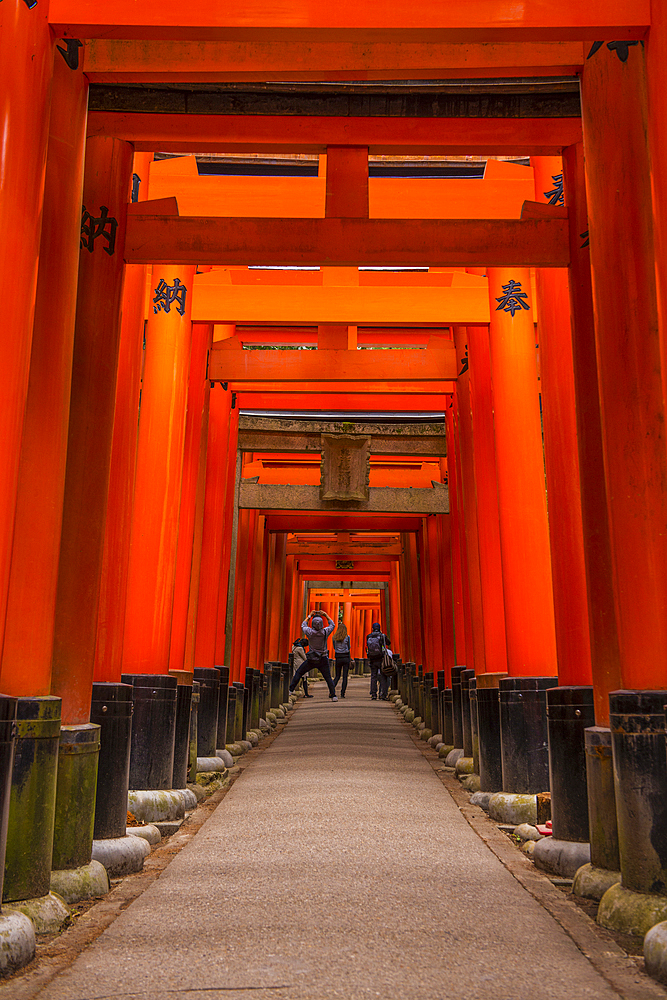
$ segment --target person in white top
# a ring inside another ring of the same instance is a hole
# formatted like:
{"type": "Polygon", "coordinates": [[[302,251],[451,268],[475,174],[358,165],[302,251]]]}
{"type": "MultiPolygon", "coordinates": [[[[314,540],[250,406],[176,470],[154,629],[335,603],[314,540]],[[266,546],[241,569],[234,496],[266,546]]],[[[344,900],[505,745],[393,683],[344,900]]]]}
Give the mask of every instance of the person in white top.
{"type": "Polygon", "coordinates": [[[341,620],[333,636],[333,643],[336,665],[335,670],[334,687],[335,689],[342,674],[341,698],[345,698],[345,694],[348,681],[348,676],[350,665],[350,638],[346,626],[341,620]]]}
{"type": "Polygon", "coordinates": [[[310,647],[306,660],[294,674],[289,690],[293,692],[299,680],[310,669],[315,668],[319,669],[329,689],[329,696],[332,701],[338,701],[329,668],[327,639],[335,629],[335,624],[326,612],[311,612],[302,624],[302,629],[309,642],[310,647]],[[326,617],[330,624],[325,627],[323,622],[322,615],[326,617]]]}

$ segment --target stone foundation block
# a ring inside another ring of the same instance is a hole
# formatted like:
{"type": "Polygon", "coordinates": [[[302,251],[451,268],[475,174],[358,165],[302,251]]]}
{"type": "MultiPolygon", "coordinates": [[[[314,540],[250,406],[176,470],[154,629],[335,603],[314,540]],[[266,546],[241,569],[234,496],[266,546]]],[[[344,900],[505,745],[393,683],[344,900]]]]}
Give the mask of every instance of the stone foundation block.
{"type": "Polygon", "coordinates": [[[537,817],[536,795],[501,792],[492,794],[489,804],[489,817],[498,822],[517,826],[523,823],[535,825],[537,817]]]}
{"type": "Polygon", "coordinates": [[[0,975],[8,975],[32,961],[35,955],[36,943],[34,926],[29,917],[19,911],[9,912],[5,906],[4,912],[0,916],[0,975]]]}
{"type": "Polygon", "coordinates": [[[440,759],[446,759],[449,755],[455,748],[452,745],[443,744],[438,747],[438,755],[440,759]]]}
{"type": "Polygon", "coordinates": [[[578,869],[574,877],[572,892],[580,897],[600,901],[608,889],[621,882],[621,871],[614,871],[597,867],[588,862],[578,869]]]}
{"type": "Polygon", "coordinates": [[[92,855],[93,859],[100,862],[111,877],[118,877],[140,871],[143,867],[144,860],[150,853],[151,848],[148,842],[142,838],[131,836],[93,841],[92,855]]]}
{"type": "Polygon", "coordinates": [[[607,929],[643,938],[653,926],[667,919],[667,896],[638,893],[624,888],[620,883],[609,888],[604,894],[600,902],[596,921],[607,929]]]}
{"type": "Polygon", "coordinates": [[[432,735],[432,730],[427,728],[423,728],[420,732],[420,740],[427,742],[429,741],[432,735]]]}
{"type": "Polygon", "coordinates": [[[68,870],[52,871],[50,880],[51,892],[57,894],[68,904],[105,895],[109,890],[109,878],[106,870],[100,862],[93,860],[89,864],[75,869],[68,870]]]}
{"type": "Polygon", "coordinates": [[[488,792],[477,791],[470,797],[470,804],[478,806],[488,813],[490,800],[494,793],[488,792]]]}
{"type": "Polygon", "coordinates": [[[222,761],[224,765],[228,768],[234,766],[234,762],[232,754],[226,749],[217,750],[217,755],[222,761]]]}
{"type": "Polygon", "coordinates": [[[474,759],[471,757],[460,756],[456,762],[455,767],[456,776],[469,775],[474,772],[474,759]]]}
{"type": "Polygon", "coordinates": [[[462,787],[467,791],[474,793],[479,792],[480,788],[480,776],[474,773],[460,778],[462,787]]]}
{"type": "Polygon", "coordinates": [[[590,862],[590,843],[585,843],[560,840],[551,837],[544,837],[536,847],[533,858],[537,868],[548,873],[572,879],[581,866],[590,862]]]}
{"type": "Polygon", "coordinates": [[[18,912],[29,918],[32,923],[35,935],[57,933],[70,923],[70,911],[63,898],[53,891],[44,896],[17,902],[3,904],[3,916],[18,912]]]}
{"type": "Polygon", "coordinates": [[[163,790],[131,790],[128,794],[128,809],[137,819],[147,823],[154,823],[172,820],[184,819],[185,813],[185,798],[181,790],[175,789],[163,790]]]}
{"type": "MultiPolygon", "coordinates": [[[[445,760],[445,766],[455,768],[456,764],[460,758],[462,758],[464,754],[464,750],[461,748],[454,748],[446,755],[445,760]]],[[[442,752],[440,755],[442,759],[442,752]]]]}
{"type": "Polygon", "coordinates": [[[667,922],[663,921],[653,926],[647,933],[644,940],[644,956],[646,970],[648,974],[662,983],[667,985],[667,922]]]}
{"type": "Polygon", "coordinates": [[[159,830],[154,824],[147,824],[147,825],[136,827],[127,827],[126,832],[127,836],[137,836],[147,841],[151,846],[155,846],[161,842],[161,835],[159,830]]]}
{"type": "Polygon", "coordinates": [[[212,772],[224,770],[225,766],[219,755],[214,757],[197,757],[197,773],[208,772],[212,772]]]}
{"type": "Polygon", "coordinates": [[[441,734],[437,734],[431,736],[428,741],[430,746],[435,749],[437,748],[438,744],[442,744],[443,740],[441,734]]]}

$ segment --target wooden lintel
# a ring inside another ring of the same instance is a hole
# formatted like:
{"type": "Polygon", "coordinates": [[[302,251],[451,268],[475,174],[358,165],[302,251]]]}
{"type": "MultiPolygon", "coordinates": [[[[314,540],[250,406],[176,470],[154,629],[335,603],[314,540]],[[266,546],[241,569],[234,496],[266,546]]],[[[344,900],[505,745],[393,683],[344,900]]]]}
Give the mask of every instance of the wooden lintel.
{"type": "Polygon", "coordinates": [[[446,456],[446,440],[442,424],[361,424],[339,421],[293,421],[274,418],[260,418],[241,415],[239,422],[238,447],[242,452],[321,453],[321,434],[341,433],[352,434],[362,434],[371,438],[370,453],[376,455],[400,455],[438,457],[446,456]]]}
{"type": "Polygon", "coordinates": [[[266,527],[269,532],[290,532],[296,530],[326,531],[331,530],[333,526],[357,531],[374,530],[386,530],[403,532],[416,531],[422,526],[420,516],[411,517],[404,514],[395,515],[367,514],[338,512],[328,512],[324,514],[302,512],[294,513],[281,511],[276,513],[266,513],[266,527]]]}
{"type": "Polygon", "coordinates": [[[194,152],[323,153],[330,144],[367,145],[371,155],[498,155],[557,155],[567,146],[581,140],[581,119],[576,117],[508,117],[504,118],[454,117],[428,118],[278,116],[266,115],[181,114],[91,110],[88,117],[88,136],[112,135],[133,143],[137,151],[194,152]]]}
{"type": "Polygon", "coordinates": [[[427,0],[419,4],[406,4],[404,0],[368,0],[362,4],[347,1],[321,5],[304,0],[268,5],[258,0],[229,0],[223,5],[186,2],[178,0],[94,0],[51,0],[47,15],[56,37],[194,40],[222,40],[226,39],[316,41],[423,41],[432,43],[482,42],[644,38],[651,21],[650,0],[595,0],[546,3],[542,0],[468,0],[463,3],[444,3],[440,0],[427,0]]]}
{"type": "Polygon", "coordinates": [[[239,485],[239,509],[313,511],[335,511],[393,513],[405,513],[421,515],[449,513],[449,498],[448,487],[441,485],[428,489],[424,488],[370,487],[368,500],[355,502],[325,501],[320,499],[320,490],[318,486],[261,484],[242,480],[239,485]]]}
{"type": "Polygon", "coordinates": [[[400,542],[388,544],[375,544],[366,542],[350,543],[343,545],[336,542],[293,542],[287,541],[286,554],[306,556],[323,555],[333,556],[337,558],[361,558],[368,560],[401,556],[403,550],[400,542]]]}
{"type": "Polygon", "coordinates": [[[147,216],[128,217],[125,250],[126,263],[243,265],[400,266],[517,266],[568,267],[570,259],[568,223],[565,219],[519,220],[399,220],[339,218],[307,219],[160,217],[147,216]]]}
{"type": "Polygon", "coordinates": [[[453,343],[447,348],[416,350],[394,349],[380,352],[370,351],[289,351],[285,350],[267,351],[226,350],[214,344],[209,356],[208,378],[212,381],[258,383],[275,381],[279,383],[295,383],[320,388],[325,382],[362,383],[365,392],[367,382],[398,384],[406,382],[436,383],[457,378],[457,366],[455,349],[453,343]]]}
{"type": "Polygon", "coordinates": [[[391,42],[371,46],[349,42],[324,41],[306,46],[298,42],[272,40],[261,43],[248,41],[154,41],[149,43],[132,40],[97,38],[86,41],[84,61],[86,74],[91,82],[200,82],[209,84],[222,81],[322,80],[325,73],[328,80],[409,80],[502,75],[509,67],[526,67],[525,76],[536,74],[562,77],[576,71],[583,61],[585,50],[581,42],[473,44],[447,44],[391,42]]]}

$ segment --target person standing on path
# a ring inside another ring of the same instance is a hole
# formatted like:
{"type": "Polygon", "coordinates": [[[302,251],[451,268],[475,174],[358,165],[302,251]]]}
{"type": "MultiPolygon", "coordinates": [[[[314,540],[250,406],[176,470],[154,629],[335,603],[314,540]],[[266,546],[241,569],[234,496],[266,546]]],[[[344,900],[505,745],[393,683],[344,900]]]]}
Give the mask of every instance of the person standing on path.
{"type": "Polygon", "coordinates": [[[345,624],[341,620],[333,636],[333,644],[336,664],[334,683],[335,689],[342,674],[341,697],[344,699],[348,681],[348,676],[350,665],[350,638],[345,624]]]}
{"type": "Polygon", "coordinates": [[[372,623],[372,630],[366,638],[366,649],[371,672],[370,695],[372,700],[377,700],[378,680],[380,689],[379,696],[380,700],[387,700],[389,680],[382,672],[382,660],[388,645],[387,637],[381,631],[380,623],[372,623]]]}
{"type": "MultiPolygon", "coordinates": [[[[292,647],[294,672],[306,661],[306,650],[308,643],[306,639],[299,637],[294,642],[292,647]]],[[[311,698],[314,696],[308,693],[308,683],[307,674],[303,674],[302,680],[304,693],[305,698],[311,698]]]]}
{"type": "Polygon", "coordinates": [[[329,695],[332,701],[338,701],[329,668],[327,639],[335,629],[335,624],[326,612],[311,612],[302,623],[302,630],[308,640],[310,648],[305,661],[295,673],[290,686],[290,691],[293,692],[298,682],[307,671],[314,668],[319,669],[329,689],[329,695]],[[330,624],[324,628],[322,613],[326,616],[330,624]],[[312,627],[308,624],[312,618],[312,627]]]}

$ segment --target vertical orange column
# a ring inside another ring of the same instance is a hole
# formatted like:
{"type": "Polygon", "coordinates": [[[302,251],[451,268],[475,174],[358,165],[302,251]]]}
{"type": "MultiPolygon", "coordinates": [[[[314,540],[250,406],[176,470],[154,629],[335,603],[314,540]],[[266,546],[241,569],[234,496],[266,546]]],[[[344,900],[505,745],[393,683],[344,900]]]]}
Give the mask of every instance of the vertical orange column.
{"type": "Polygon", "coordinates": [[[28,379],[39,255],[53,57],[53,39],[48,23],[48,3],[31,8],[22,0],[4,0],[0,7],[0,92],[2,96],[0,127],[0,245],[5,249],[0,274],[0,301],[3,305],[3,335],[0,341],[0,369],[3,373],[2,399],[0,405],[0,649],[4,633],[22,432],[28,379]]]}
{"type": "Polygon", "coordinates": [[[473,425],[473,455],[477,501],[477,516],[484,623],[484,636],[486,668],[490,672],[507,672],[507,652],[503,594],[495,444],[489,339],[488,326],[467,326],[470,390],[470,402],[473,425]]]}
{"type": "Polygon", "coordinates": [[[450,516],[452,520],[452,557],[455,641],[455,656],[458,663],[469,663],[472,669],[473,657],[468,592],[467,562],[463,523],[459,468],[457,453],[458,444],[456,437],[456,411],[453,398],[451,404],[445,409],[448,456],[448,473],[450,516]]]}
{"type": "Polygon", "coordinates": [[[184,669],[192,671],[194,667],[195,643],[201,569],[205,492],[206,484],[207,452],[210,394],[207,390],[205,397],[204,411],[202,420],[197,488],[195,506],[195,517],[192,560],[187,616],[184,661],[184,669]]]}
{"type": "Polygon", "coordinates": [[[407,566],[410,577],[410,590],[413,642],[413,657],[418,663],[423,661],[423,609],[422,596],[420,592],[417,553],[417,541],[415,532],[407,533],[407,551],[408,557],[407,566]]]}
{"type": "Polygon", "coordinates": [[[293,641],[296,637],[296,633],[293,634],[292,616],[293,594],[296,586],[295,559],[294,555],[286,555],[285,562],[284,580],[285,578],[280,635],[279,659],[285,663],[291,650],[293,641]]]}
{"type": "Polygon", "coordinates": [[[227,468],[223,515],[223,527],[219,589],[218,616],[216,631],[215,664],[223,664],[227,662],[226,656],[229,645],[227,641],[227,631],[231,632],[231,619],[233,612],[229,597],[230,571],[232,557],[235,508],[236,457],[237,456],[239,411],[232,401],[229,415],[227,441],[227,468]]]}
{"type": "Polygon", "coordinates": [[[244,632],[249,626],[249,622],[245,617],[244,601],[245,597],[245,579],[249,564],[248,555],[250,532],[251,511],[243,508],[239,511],[238,530],[238,538],[233,599],[233,625],[230,664],[230,680],[240,679],[241,671],[241,656],[244,636],[244,632]]]}
{"type": "Polygon", "coordinates": [[[446,673],[446,683],[451,684],[451,668],[455,663],[455,650],[453,596],[452,554],[451,539],[451,515],[438,515],[438,525],[440,537],[441,567],[442,622],[443,644],[443,660],[442,665],[446,673]]]}
{"type": "Polygon", "coordinates": [[[211,390],[209,400],[207,459],[202,536],[202,549],[198,593],[194,659],[194,666],[212,668],[215,664],[216,629],[219,601],[221,563],[224,526],[225,498],[227,483],[228,461],[235,467],[237,455],[228,456],[228,434],[231,398],[231,394],[217,384],[211,390]]]}
{"type": "MultiPolygon", "coordinates": [[[[390,605],[392,640],[394,644],[393,650],[402,656],[403,652],[403,646],[401,622],[400,607],[400,573],[398,561],[392,561],[390,568],[390,572],[389,595],[390,605]]],[[[347,622],[347,603],[345,606],[345,619],[347,622]]]]}
{"type": "Polygon", "coordinates": [[[428,554],[427,567],[431,592],[431,613],[433,617],[434,647],[430,668],[437,672],[444,664],[443,619],[445,612],[441,583],[442,558],[441,539],[438,522],[440,515],[432,515],[425,519],[424,525],[427,556],[428,554]]]}
{"type": "Polygon", "coordinates": [[[146,353],[142,386],[134,502],[132,518],[123,655],[123,669],[130,672],[149,673],[166,673],[168,669],[180,507],[188,380],[192,336],[191,311],[195,267],[160,266],[153,268],[149,314],[146,330],[146,353]]]}
{"type": "Polygon", "coordinates": [[[494,409],[503,582],[509,672],[513,675],[551,675],[557,672],[554,620],[541,427],[536,367],[535,335],[529,270],[524,268],[490,268],[488,272],[491,322],[490,327],[491,360],[494,392],[494,409]]]}
{"type": "Polygon", "coordinates": [[[459,375],[456,382],[454,397],[454,409],[458,417],[457,456],[461,473],[460,488],[463,506],[462,511],[467,553],[467,569],[473,661],[470,665],[479,673],[485,672],[485,625],[483,611],[482,581],[480,564],[481,558],[478,533],[478,514],[474,459],[473,431],[470,392],[470,376],[469,365],[465,360],[468,356],[468,348],[466,327],[456,325],[453,329],[459,375]]]}
{"type": "Polygon", "coordinates": [[[651,166],[650,178],[653,198],[655,265],[657,289],[657,304],[662,346],[663,370],[663,394],[667,400],[667,366],[664,362],[667,352],[667,229],[665,221],[667,217],[667,119],[665,113],[665,98],[667,83],[667,11],[663,4],[652,4],[651,17],[651,26],[646,46],[646,57],[648,100],[648,132],[651,166]]]}
{"type": "Polygon", "coordinates": [[[63,697],[63,724],[76,724],[88,721],[94,662],[98,603],[104,543],[120,329],[124,265],[123,260],[128,195],[132,170],[132,146],[116,139],[95,137],[87,140],[84,176],[84,209],[79,269],[62,530],[55,619],[52,692],[63,697]]]}
{"type": "MultiPolygon", "coordinates": [[[[563,685],[591,683],[591,657],[588,596],[586,582],[574,381],[572,334],[567,270],[551,268],[537,270],[541,390],[546,477],[549,502],[549,529],[559,681],[563,685]]],[[[563,170],[561,157],[533,157],[536,200],[563,205],[563,170]]]]}
{"type": "Polygon", "coordinates": [[[212,336],[212,326],[201,324],[193,324],[187,396],[186,419],[182,481],[170,643],[169,669],[184,669],[188,612],[193,560],[197,489],[200,467],[200,450],[202,446],[202,425],[210,388],[206,377],[207,358],[212,336]]]}
{"type": "MultiPolygon", "coordinates": [[[[94,676],[97,681],[120,681],[121,672],[130,536],[136,463],[137,431],[143,358],[144,322],[146,290],[146,267],[142,265],[127,265],[125,271],[121,316],[121,328],[118,359],[112,448],[110,464],[108,499],[98,613],[94,676]]],[[[146,200],[148,193],[148,172],[153,153],[134,153],[133,180],[140,179],[134,185],[138,200],[146,200]]]]}
{"type": "Polygon", "coordinates": [[[605,478],[591,277],[589,240],[581,235],[588,229],[588,214],[585,187],[583,145],[579,143],[564,150],[563,162],[568,208],[571,259],[569,281],[573,330],[573,350],[577,429],[585,561],[590,619],[590,637],[596,720],[599,726],[609,726],[608,692],[622,687],[619,646],[615,610],[612,563],[605,478]]]}
{"type": "Polygon", "coordinates": [[[623,687],[658,688],[665,686],[667,655],[667,455],[665,444],[664,352],[658,320],[651,189],[651,167],[647,146],[647,117],[644,51],[641,45],[621,49],[602,45],[585,61],[582,79],[582,107],[592,276],[605,473],[607,489],[614,590],[623,687]]]}
{"type": "Polygon", "coordinates": [[[29,380],[24,423],[4,645],[2,653],[2,691],[16,695],[42,695],[50,693],[54,621],[64,491],[76,301],[88,83],[81,70],[71,70],[59,56],[54,69],[43,214],[29,380]]]}

